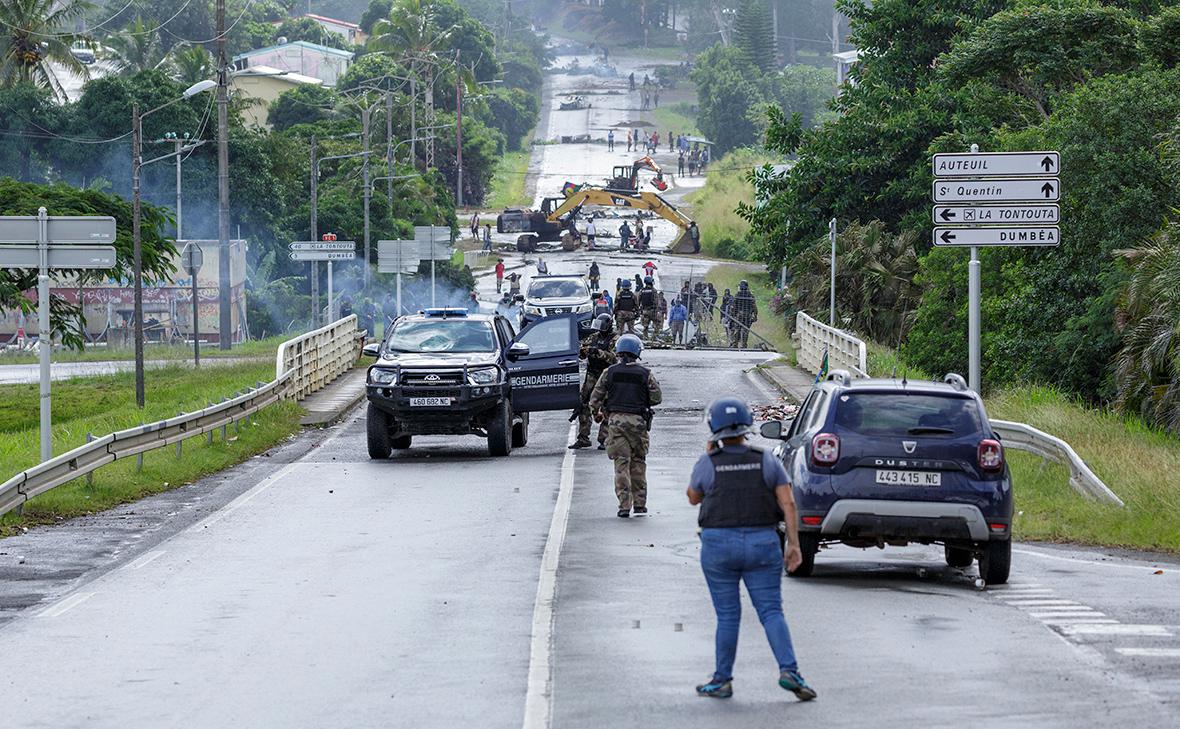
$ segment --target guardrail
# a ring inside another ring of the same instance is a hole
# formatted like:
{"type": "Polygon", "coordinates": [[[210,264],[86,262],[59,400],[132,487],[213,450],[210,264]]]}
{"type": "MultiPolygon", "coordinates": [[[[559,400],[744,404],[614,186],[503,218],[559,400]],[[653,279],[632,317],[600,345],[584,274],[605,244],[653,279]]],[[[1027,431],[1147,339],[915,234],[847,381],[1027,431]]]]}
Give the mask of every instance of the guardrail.
{"type": "Polygon", "coordinates": [[[183,440],[215,431],[242,420],[281,399],[298,398],[320,389],[353,365],[360,352],[356,316],[352,315],[280,345],[276,358],[276,378],[271,382],[262,384],[230,399],[194,412],[108,434],[19,473],[0,485],[0,515],[19,507],[29,499],[117,460],[174,444],[179,448],[183,440]]]}
{"type": "Polygon", "coordinates": [[[1005,448],[1011,448],[1033,453],[1046,459],[1065,465],[1069,471],[1069,482],[1072,488],[1081,495],[1123,507],[1124,503],[1089,467],[1066,441],[1026,424],[1010,421],[990,420],[992,427],[1000,436],[1005,448]]]}
{"type": "Polygon", "coordinates": [[[813,373],[817,373],[821,370],[824,351],[828,352],[828,369],[847,369],[856,377],[868,377],[867,362],[867,350],[865,342],[847,332],[822,323],[800,310],[796,317],[796,333],[799,339],[799,347],[796,355],[800,366],[813,373]]]}

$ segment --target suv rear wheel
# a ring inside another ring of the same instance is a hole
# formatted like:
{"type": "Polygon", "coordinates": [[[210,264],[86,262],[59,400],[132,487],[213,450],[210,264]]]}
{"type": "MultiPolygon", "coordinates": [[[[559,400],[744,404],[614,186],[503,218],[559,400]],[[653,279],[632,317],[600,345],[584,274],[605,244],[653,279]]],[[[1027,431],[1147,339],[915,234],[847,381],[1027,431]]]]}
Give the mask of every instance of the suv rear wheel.
{"type": "Polygon", "coordinates": [[[391,455],[392,447],[390,436],[390,424],[388,415],[370,403],[367,407],[366,422],[368,456],[372,459],[387,459],[391,455]]]}
{"type": "Polygon", "coordinates": [[[819,538],[816,534],[800,533],[799,537],[802,560],[799,566],[793,571],[788,571],[788,576],[793,577],[806,577],[811,576],[814,568],[814,563],[816,554],[819,548],[819,538]]]}
{"type": "Polygon", "coordinates": [[[955,568],[965,568],[970,566],[974,560],[972,550],[968,548],[956,547],[945,545],[944,548],[945,560],[948,565],[955,568]]]}
{"type": "Polygon", "coordinates": [[[506,397],[499,405],[487,428],[489,453],[493,456],[509,456],[513,443],[513,434],[512,413],[509,401],[506,397]]]}
{"type": "Polygon", "coordinates": [[[985,544],[979,558],[979,574],[987,584],[1005,584],[1009,578],[1011,559],[1011,540],[996,540],[985,544]]]}
{"type": "Polygon", "coordinates": [[[521,415],[520,422],[514,425],[512,431],[512,448],[526,447],[528,439],[529,416],[527,412],[521,415]]]}

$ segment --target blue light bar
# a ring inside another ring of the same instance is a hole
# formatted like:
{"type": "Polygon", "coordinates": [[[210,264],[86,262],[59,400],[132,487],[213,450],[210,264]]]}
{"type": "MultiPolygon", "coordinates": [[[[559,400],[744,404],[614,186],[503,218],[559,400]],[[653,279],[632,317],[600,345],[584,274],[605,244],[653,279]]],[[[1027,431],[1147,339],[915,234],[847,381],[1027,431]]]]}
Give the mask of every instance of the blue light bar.
{"type": "Polygon", "coordinates": [[[443,318],[452,317],[466,317],[469,312],[467,308],[449,307],[444,308],[428,308],[423,310],[422,314],[428,317],[439,317],[443,318]]]}

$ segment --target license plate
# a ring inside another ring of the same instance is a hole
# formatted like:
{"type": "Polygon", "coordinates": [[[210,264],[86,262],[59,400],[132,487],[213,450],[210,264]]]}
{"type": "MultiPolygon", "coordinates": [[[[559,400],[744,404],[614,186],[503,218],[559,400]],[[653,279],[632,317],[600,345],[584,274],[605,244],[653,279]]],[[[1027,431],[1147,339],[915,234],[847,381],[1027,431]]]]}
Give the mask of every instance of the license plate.
{"type": "Polygon", "coordinates": [[[412,397],[410,400],[410,407],[449,407],[452,403],[452,398],[448,397],[412,397]]]}
{"type": "Polygon", "coordinates": [[[921,471],[884,470],[876,470],[876,484],[928,487],[936,487],[941,486],[941,472],[921,471]]]}

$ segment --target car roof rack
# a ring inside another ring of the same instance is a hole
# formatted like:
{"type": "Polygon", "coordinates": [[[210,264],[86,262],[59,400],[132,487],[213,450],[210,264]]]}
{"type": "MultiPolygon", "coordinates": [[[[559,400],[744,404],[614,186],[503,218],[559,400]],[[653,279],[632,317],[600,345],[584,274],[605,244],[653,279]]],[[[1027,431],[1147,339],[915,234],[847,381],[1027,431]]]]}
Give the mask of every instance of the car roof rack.
{"type": "Polygon", "coordinates": [[[429,308],[423,309],[420,313],[427,317],[443,318],[454,317],[466,317],[470,311],[466,308],[456,307],[440,307],[438,308],[429,308]]]}
{"type": "Polygon", "coordinates": [[[834,369],[829,372],[826,379],[828,381],[838,382],[840,384],[846,386],[850,385],[852,378],[850,373],[848,370],[840,369],[834,369]]]}
{"type": "Polygon", "coordinates": [[[962,376],[956,373],[947,373],[943,379],[943,382],[950,385],[956,390],[961,392],[965,392],[969,390],[967,383],[962,376]]]}

